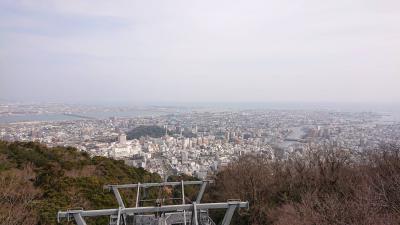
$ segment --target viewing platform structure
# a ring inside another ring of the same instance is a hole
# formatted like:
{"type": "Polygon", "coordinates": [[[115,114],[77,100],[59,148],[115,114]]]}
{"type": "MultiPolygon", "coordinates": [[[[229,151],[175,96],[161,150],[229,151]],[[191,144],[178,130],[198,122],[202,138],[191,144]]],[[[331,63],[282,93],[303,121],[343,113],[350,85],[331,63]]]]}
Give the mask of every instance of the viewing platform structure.
{"type": "Polygon", "coordinates": [[[58,223],[64,218],[68,220],[74,219],[77,225],[87,225],[85,218],[87,217],[110,216],[109,225],[200,225],[216,225],[209,215],[208,210],[213,209],[226,209],[221,225],[229,225],[236,209],[249,207],[249,203],[238,200],[228,200],[227,202],[213,203],[201,203],[207,184],[214,182],[211,180],[204,180],[202,181],[186,181],[174,182],[152,183],[124,184],[120,185],[105,185],[104,189],[108,190],[113,192],[118,203],[119,207],[114,209],[86,210],[75,210],[59,211],[57,215],[58,223]],[[146,199],[146,189],[153,187],[158,187],[162,192],[165,187],[174,187],[181,186],[181,198],[164,198],[159,195],[157,199],[149,200],[146,199]],[[135,207],[126,207],[119,191],[121,189],[136,189],[136,196],[135,207]],[[195,200],[191,202],[185,198],[185,185],[201,185],[195,200]],[[165,200],[181,201],[181,204],[173,205],[164,205],[165,200]],[[155,206],[143,206],[143,202],[155,201],[155,206]]]}

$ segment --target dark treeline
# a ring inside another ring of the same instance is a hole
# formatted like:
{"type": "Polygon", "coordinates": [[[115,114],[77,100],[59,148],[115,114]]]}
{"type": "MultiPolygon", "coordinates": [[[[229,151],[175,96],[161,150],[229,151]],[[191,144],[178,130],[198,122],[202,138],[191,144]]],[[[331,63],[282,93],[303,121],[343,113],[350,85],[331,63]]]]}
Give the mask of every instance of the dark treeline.
{"type": "Polygon", "coordinates": [[[254,225],[269,224],[283,225],[334,224],[363,224],[367,225],[388,224],[400,224],[400,150],[398,146],[386,145],[377,150],[360,153],[354,153],[345,150],[329,147],[312,150],[301,156],[293,155],[286,160],[272,160],[262,157],[247,155],[232,163],[215,176],[216,184],[208,194],[208,200],[221,201],[228,199],[234,199],[249,200],[251,210],[239,212],[235,217],[233,224],[250,224],[254,225]]]}

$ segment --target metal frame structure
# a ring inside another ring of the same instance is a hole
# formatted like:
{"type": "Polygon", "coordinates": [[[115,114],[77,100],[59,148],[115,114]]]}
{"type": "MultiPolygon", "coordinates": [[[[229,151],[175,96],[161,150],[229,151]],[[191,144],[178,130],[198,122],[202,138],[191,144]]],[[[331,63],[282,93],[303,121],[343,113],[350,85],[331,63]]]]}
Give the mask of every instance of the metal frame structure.
{"type": "Polygon", "coordinates": [[[110,216],[110,225],[171,225],[175,224],[194,225],[215,225],[208,213],[208,209],[226,209],[225,215],[222,221],[221,225],[229,225],[236,209],[249,207],[249,203],[238,200],[231,200],[221,203],[200,203],[207,185],[214,182],[211,180],[205,180],[201,181],[187,181],[173,182],[133,184],[113,185],[105,185],[103,188],[113,192],[118,203],[119,207],[115,209],[87,210],[75,210],[59,211],[57,215],[57,220],[59,223],[62,218],[66,218],[67,220],[74,219],[77,225],[87,225],[84,219],[86,217],[110,216]],[[146,197],[146,189],[152,187],[164,187],[167,186],[181,186],[182,198],[172,198],[175,200],[180,200],[183,202],[178,205],[162,205],[164,199],[157,198],[155,201],[158,205],[145,207],[140,204],[145,201],[142,197],[146,197]],[[122,198],[118,189],[136,189],[136,196],[135,207],[131,208],[126,208],[122,198]],[[201,185],[195,201],[190,204],[186,204],[184,188],[185,185],[201,185]]]}

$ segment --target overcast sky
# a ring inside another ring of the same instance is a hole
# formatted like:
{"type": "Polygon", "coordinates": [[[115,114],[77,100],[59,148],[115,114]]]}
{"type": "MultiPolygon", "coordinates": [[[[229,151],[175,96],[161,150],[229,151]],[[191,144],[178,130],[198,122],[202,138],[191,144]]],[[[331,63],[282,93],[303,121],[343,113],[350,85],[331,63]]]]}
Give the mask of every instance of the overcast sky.
{"type": "Polygon", "coordinates": [[[400,0],[343,0],[323,1],[319,0],[239,1],[200,0],[164,1],[140,0],[115,1],[105,0],[31,0],[0,0],[0,100],[78,102],[260,102],[287,101],[330,102],[400,102],[400,0]]]}

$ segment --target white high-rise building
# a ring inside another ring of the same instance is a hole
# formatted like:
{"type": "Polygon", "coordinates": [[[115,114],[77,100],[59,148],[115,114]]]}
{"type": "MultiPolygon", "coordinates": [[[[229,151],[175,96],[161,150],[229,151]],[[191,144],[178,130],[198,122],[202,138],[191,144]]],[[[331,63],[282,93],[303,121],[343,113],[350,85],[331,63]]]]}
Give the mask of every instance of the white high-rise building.
{"type": "Polygon", "coordinates": [[[187,162],[188,160],[188,152],[184,151],[182,151],[181,154],[181,162],[182,164],[187,162]]]}
{"type": "Polygon", "coordinates": [[[124,145],[126,144],[126,135],[123,133],[118,136],[118,140],[119,144],[124,145]]]}

